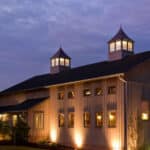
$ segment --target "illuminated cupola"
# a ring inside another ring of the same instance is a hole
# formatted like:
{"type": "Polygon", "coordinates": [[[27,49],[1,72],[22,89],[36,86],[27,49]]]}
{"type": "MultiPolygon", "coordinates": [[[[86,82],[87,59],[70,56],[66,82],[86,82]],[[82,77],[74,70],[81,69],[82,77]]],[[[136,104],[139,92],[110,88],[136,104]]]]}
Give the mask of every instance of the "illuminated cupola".
{"type": "Polygon", "coordinates": [[[61,72],[62,71],[66,70],[71,68],[71,59],[64,51],[61,47],[58,49],[58,50],[50,59],[51,68],[49,69],[52,71],[50,71],[52,74],[61,72]]]}
{"type": "Polygon", "coordinates": [[[135,54],[134,53],[134,42],[131,38],[130,39],[127,35],[123,30],[121,27],[120,28],[117,34],[108,42],[109,56],[109,60],[114,60],[121,59],[129,55],[135,54]]]}

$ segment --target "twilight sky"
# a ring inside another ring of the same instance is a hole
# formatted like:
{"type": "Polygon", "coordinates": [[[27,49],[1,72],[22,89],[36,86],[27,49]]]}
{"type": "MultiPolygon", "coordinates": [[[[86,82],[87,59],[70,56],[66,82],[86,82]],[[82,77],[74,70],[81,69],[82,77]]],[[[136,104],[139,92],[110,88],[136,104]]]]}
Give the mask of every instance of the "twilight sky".
{"type": "Polygon", "coordinates": [[[63,49],[72,57],[72,66],[74,67],[100,61],[107,59],[107,42],[118,30],[121,24],[128,35],[135,40],[135,52],[141,52],[146,50],[150,50],[150,0],[74,0],[0,0],[0,71],[0,91],[32,76],[49,72],[49,57],[62,45],[63,49]]]}

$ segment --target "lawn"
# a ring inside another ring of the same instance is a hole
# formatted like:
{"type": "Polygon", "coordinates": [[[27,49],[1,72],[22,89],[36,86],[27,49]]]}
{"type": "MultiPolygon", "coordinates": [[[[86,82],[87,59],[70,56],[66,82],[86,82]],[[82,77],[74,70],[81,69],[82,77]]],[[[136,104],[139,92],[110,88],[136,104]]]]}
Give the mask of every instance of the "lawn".
{"type": "Polygon", "coordinates": [[[0,146],[0,150],[46,150],[44,149],[34,148],[22,146],[0,146]]]}

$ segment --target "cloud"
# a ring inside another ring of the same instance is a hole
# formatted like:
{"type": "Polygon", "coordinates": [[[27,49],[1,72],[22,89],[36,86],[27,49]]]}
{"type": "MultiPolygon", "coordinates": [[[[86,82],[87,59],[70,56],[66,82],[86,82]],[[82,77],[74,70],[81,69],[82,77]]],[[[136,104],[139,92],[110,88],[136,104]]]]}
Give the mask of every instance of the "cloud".
{"type": "Polygon", "coordinates": [[[137,52],[145,49],[149,49],[149,42],[150,32],[149,28],[150,8],[149,10],[150,0],[136,0],[132,1],[128,0],[124,1],[116,0],[94,0],[90,1],[82,0],[36,0],[0,0],[0,42],[1,40],[0,49],[0,69],[3,70],[0,76],[1,83],[0,88],[3,89],[15,83],[33,75],[44,73],[49,71],[49,58],[58,48],[61,44],[66,51],[72,58],[73,66],[77,66],[107,59],[107,42],[117,31],[121,23],[125,30],[136,42],[136,46],[137,52]]]}

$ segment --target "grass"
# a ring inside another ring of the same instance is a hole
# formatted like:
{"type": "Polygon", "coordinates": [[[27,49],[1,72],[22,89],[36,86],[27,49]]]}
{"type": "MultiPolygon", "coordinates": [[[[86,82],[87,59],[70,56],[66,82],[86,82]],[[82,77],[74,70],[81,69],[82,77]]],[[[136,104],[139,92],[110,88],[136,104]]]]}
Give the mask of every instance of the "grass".
{"type": "Polygon", "coordinates": [[[0,150],[46,150],[44,149],[34,148],[23,146],[0,146],[0,150]]]}

